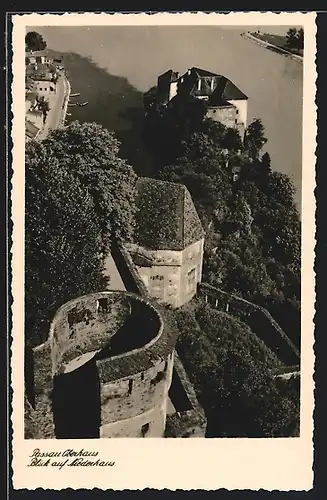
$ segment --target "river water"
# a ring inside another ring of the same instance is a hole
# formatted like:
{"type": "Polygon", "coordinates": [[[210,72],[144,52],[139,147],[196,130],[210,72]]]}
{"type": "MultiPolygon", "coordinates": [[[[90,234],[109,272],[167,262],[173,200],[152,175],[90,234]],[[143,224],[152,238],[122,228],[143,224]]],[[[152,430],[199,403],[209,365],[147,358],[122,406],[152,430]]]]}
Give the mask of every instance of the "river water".
{"type": "MultiPolygon", "coordinates": [[[[275,53],[241,37],[240,33],[250,28],[227,28],[206,26],[184,27],[156,26],[150,27],[40,27],[28,28],[39,32],[44,36],[49,48],[67,54],[64,58],[73,92],[81,92],[81,100],[89,101],[89,105],[82,108],[69,108],[70,120],[74,119],[96,121],[117,132],[122,139],[126,139],[134,153],[133,161],[138,172],[146,171],[146,157],[139,149],[139,135],[142,124],[142,93],[155,84],[158,75],[169,69],[182,72],[188,68],[194,66],[225,75],[230,79],[249,97],[248,110],[248,122],[257,117],[262,119],[268,140],[266,148],[272,159],[272,167],[290,176],[296,188],[295,200],[300,211],[301,195],[302,129],[302,64],[286,57],[275,53]]],[[[277,32],[284,33],[289,28],[283,26],[277,32]]],[[[277,30],[265,27],[263,31],[270,32],[277,30]]]]}

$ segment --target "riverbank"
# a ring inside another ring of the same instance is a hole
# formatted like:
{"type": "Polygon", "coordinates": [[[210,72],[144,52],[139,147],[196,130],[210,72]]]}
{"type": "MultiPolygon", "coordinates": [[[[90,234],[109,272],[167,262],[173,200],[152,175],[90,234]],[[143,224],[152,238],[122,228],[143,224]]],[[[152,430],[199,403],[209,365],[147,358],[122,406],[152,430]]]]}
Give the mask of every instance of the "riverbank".
{"type": "Polygon", "coordinates": [[[70,82],[64,74],[60,76],[60,77],[56,85],[56,93],[50,96],[49,95],[49,100],[50,110],[48,113],[46,121],[43,127],[37,136],[37,140],[41,141],[45,139],[50,131],[64,126],[67,112],[67,108],[69,100],[71,89],[70,82]]]}
{"type": "Polygon", "coordinates": [[[291,52],[279,46],[273,44],[256,36],[255,36],[249,32],[240,33],[242,37],[248,39],[261,46],[268,49],[280,54],[288,57],[296,61],[303,63],[303,56],[298,55],[291,52]]]}
{"type": "Polygon", "coordinates": [[[84,27],[59,28],[55,27],[42,28],[42,35],[61,57],[73,92],[80,92],[81,100],[90,102],[86,107],[69,107],[66,119],[67,124],[74,120],[97,122],[116,134],[122,144],[121,153],[140,175],[151,175],[155,166],[142,144],[143,114],[143,93],[156,84],[158,75],[170,68],[183,70],[196,65],[216,73],[225,75],[249,96],[248,111],[248,123],[258,116],[262,119],[268,140],[265,150],[269,152],[273,169],[288,174],[296,186],[296,204],[301,211],[302,163],[302,97],[303,65],[288,57],[282,57],[271,50],[259,50],[257,43],[251,43],[239,35],[250,28],[226,30],[216,27],[164,27],[118,27],[101,26],[88,30],[84,27]],[[138,64],[143,59],[147,61],[146,66],[138,64]],[[215,51],[208,51],[208,46],[215,47],[215,51]]]}
{"type": "Polygon", "coordinates": [[[69,80],[64,74],[63,79],[64,79],[65,91],[64,102],[63,100],[62,110],[59,122],[59,127],[65,126],[65,122],[68,109],[68,105],[70,97],[71,91],[71,86],[69,80]]]}

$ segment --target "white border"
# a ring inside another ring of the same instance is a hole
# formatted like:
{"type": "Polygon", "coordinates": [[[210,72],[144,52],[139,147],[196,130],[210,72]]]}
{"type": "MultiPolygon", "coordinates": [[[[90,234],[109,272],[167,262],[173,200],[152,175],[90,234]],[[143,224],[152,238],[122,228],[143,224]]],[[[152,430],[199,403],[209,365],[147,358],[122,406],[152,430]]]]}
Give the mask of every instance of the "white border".
{"type": "Polygon", "coordinates": [[[238,13],[227,14],[84,14],[30,14],[13,16],[13,101],[12,110],[14,115],[12,134],[14,140],[13,155],[12,201],[13,237],[13,270],[12,291],[14,298],[12,309],[13,315],[12,371],[13,401],[13,483],[15,489],[49,488],[54,489],[70,488],[133,489],[153,488],[158,489],[225,489],[311,490],[313,479],[312,465],[313,457],[312,432],[314,354],[313,349],[314,286],[315,204],[314,194],[315,180],[316,108],[314,101],[316,76],[315,59],[316,48],[315,37],[315,13],[238,13]],[[305,30],[303,121],[302,230],[303,257],[302,262],[302,331],[301,438],[277,439],[157,439],[77,440],[32,441],[23,439],[23,398],[24,394],[23,371],[24,348],[23,343],[24,319],[23,311],[24,293],[24,121],[24,48],[25,26],[117,25],[159,25],[230,25],[234,26],[275,25],[303,25],[305,30]],[[63,450],[70,447],[99,450],[102,460],[115,461],[116,466],[104,469],[98,468],[41,468],[27,467],[28,457],[35,447],[45,450],[63,450]]]}

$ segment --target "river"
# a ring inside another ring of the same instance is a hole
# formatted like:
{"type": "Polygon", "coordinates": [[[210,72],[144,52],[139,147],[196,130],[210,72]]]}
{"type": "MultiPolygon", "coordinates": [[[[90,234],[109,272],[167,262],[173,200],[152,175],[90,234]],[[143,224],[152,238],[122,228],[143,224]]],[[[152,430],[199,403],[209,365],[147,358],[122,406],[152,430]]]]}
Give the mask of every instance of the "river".
{"type": "MultiPolygon", "coordinates": [[[[257,117],[262,119],[268,140],[266,148],[271,157],[273,168],[290,176],[296,188],[295,200],[300,212],[301,196],[302,145],[302,64],[266,49],[240,36],[241,32],[251,28],[226,28],[209,26],[179,27],[162,26],[144,27],[108,26],[86,27],[34,27],[28,29],[40,32],[51,49],[68,54],[64,57],[72,87],[72,92],[81,92],[81,99],[90,102],[85,108],[69,108],[71,115],[69,119],[97,121],[112,130],[116,130],[122,139],[126,139],[134,153],[133,159],[137,171],[146,172],[147,157],[139,148],[139,134],[142,123],[142,93],[155,84],[158,75],[171,68],[182,73],[188,68],[194,66],[225,75],[230,79],[249,97],[248,112],[248,122],[257,117]]],[[[265,27],[262,31],[277,33],[275,28],[265,27]]],[[[288,27],[283,25],[277,32],[285,33],[288,27]]]]}

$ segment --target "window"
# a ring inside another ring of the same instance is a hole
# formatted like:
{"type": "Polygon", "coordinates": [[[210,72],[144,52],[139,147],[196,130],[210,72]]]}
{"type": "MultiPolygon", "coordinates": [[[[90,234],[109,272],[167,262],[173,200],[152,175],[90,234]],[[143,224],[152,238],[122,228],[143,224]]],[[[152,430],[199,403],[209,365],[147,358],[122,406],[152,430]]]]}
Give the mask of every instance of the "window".
{"type": "Polygon", "coordinates": [[[133,379],[131,379],[130,381],[129,379],[128,394],[130,394],[132,393],[133,383],[133,379]]]}
{"type": "Polygon", "coordinates": [[[164,276],[160,275],[155,275],[150,277],[150,291],[151,295],[158,298],[162,298],[164,294],[164,276]]]}
{"type": "Polygon", "coordinates": [[[188,273],[187,277],[186,290],[188,294],[193,292],[195,290],[196,286],[196,268],[192,268],[188,273]]]}
{"type": "Polygon", "coordinates": [[[108,312],[108,299],[106,298],[99,298],[97,302],[97,306],[98,312],[102,313],[104,312],[108,312]]]}

